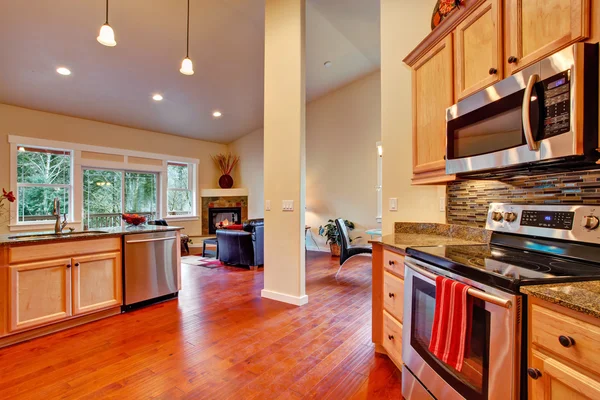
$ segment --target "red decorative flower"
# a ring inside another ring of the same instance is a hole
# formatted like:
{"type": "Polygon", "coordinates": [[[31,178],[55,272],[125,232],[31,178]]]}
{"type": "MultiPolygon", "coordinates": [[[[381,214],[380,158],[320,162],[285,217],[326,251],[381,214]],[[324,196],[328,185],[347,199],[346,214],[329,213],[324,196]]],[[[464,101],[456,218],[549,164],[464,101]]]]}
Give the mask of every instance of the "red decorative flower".
{"type": "Polygon", "coordinates": [[[6,198],[9,202],[13,202],[17,199],[16,198],[12,191],[8,192],[3,188],[3,198],[6,198]]]}

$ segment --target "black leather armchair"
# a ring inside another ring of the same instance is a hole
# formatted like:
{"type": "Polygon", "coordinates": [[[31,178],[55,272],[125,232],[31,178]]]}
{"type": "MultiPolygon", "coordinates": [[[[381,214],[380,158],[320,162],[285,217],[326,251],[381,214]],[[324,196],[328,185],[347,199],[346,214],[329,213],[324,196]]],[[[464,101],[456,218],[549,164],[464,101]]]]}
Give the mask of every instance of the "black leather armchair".
{"type": "Polygon", "coordinates": [[[352,245],[350,241],[349,233],[343,219],[335,219],[336,226],[340,235],[341,242],[340,261],[340,267],[336,274],[336,278],[341,270],[344,263],[350,258],[356,255],[363,254],[372,254],[372,247],[370,244],[366,245],[352,245]]]}
{"type": "Polygon", "coordinates": [[[255,219],[249,221],[244,224],[243,230],[234,230],[220,229],[216,231],[219,251],[219,260],[225,264],[257,267],[264,264],[264,219],[255,219]]]}

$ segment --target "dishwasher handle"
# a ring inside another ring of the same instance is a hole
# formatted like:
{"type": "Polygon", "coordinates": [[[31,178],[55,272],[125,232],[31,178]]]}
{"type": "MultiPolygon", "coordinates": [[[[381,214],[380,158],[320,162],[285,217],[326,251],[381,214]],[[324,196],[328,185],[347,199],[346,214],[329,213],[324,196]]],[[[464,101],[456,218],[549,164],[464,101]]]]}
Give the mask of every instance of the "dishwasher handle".
{"type": "Polygon", "coordinates": [[[126,241],[126,245],[127,244],[143,243],[152,242],[165,241],[174,240],[177,238],[175,237],[167,237],[163,238],[152,238],[148,239],[130,240],[126,241]]]}

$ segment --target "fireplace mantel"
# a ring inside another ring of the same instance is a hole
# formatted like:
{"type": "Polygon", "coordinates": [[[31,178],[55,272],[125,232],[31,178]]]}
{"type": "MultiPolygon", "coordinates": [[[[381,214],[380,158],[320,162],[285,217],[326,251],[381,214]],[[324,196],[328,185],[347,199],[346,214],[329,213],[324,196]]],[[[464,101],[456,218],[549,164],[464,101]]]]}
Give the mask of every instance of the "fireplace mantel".
{"type": "Polygon", "coordinates": [[[229,197],[244,196],[248,196],[248,188],[232,188],[230,189],[200,189],[200,197],[229,197]]]}

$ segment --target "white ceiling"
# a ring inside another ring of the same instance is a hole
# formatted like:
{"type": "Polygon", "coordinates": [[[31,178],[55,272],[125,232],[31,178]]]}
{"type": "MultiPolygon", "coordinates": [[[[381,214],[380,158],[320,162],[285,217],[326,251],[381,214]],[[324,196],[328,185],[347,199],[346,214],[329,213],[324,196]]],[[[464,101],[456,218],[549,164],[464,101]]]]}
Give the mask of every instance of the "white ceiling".
{"type": "MultiPolygon", "coordinates": [[[[46,111],[217,142],[227,143],[262,126],[263,118],[264,0],[191,0],[190,57],[194,63],[195,74],[190,77],[179,73],[180,64],[185,54],[185,0],[129,0],[111,1],[109,21],[115,32],[117,47],[111,48],[100,45],[95,39],[104,20],[104,0],[33,0],[5,2],[0,15],[0,102],[46,111]],[[64,77],[54,72],[61,65],[72,70],[72,76],[64,77]],[[158,104],[151,99],[153,93],[161,93],[165,99],[158,104]],[[213,119],[212,112],[217,109],[223,112],[222,119],[213,119]]],[[[379,68],[379,0],[307,0],[307,99],[311,100],[379,68]],[[332,68],[324,68],[324,61],[332,61],[332,68]]]]}

